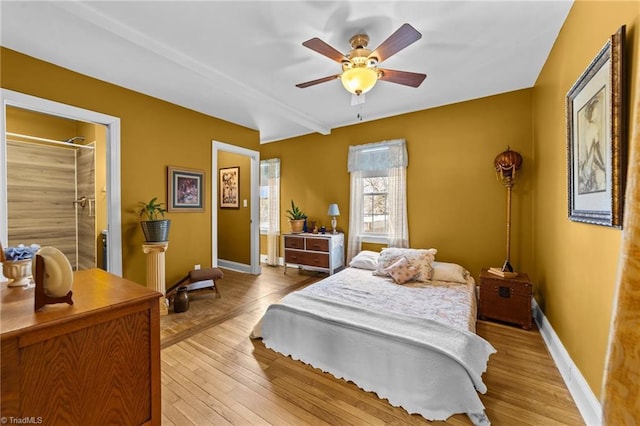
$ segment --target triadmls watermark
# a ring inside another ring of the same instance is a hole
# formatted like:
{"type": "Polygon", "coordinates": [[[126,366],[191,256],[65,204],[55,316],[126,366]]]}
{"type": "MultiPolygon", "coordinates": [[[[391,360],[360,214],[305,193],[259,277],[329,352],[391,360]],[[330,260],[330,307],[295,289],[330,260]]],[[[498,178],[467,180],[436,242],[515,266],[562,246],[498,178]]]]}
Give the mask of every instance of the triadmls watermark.
{"type": "Polygon", "coordinates": [[[43,424],[43,417],[39,416],[28,416],[20,417],[6,416],[2,416],[0,419],[0,424],[11,424],[9,425],[16,424],[43,424]]]}

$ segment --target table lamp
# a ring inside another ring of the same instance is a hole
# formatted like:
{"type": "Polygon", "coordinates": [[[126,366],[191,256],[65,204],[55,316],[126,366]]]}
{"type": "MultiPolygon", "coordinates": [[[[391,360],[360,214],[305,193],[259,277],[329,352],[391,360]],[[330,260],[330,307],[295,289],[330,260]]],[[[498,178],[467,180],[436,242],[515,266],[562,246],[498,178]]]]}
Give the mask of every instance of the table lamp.
{"type": "Polygon", "coordinates": [[[333,229],[333,234],[337,233],[336,227],[337,225],[337,221],[336,216],[339,216],[340,214],[339,208],[337,204],[330,204],[329,207],[327,215],[332,216],[331,223],[331,225],[333,229]]]}

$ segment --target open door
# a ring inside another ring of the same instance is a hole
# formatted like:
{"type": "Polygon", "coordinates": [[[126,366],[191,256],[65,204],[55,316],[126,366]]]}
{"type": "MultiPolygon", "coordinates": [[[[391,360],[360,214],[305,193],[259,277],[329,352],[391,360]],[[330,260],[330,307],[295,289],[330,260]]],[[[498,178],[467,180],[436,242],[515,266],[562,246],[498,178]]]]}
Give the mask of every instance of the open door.
{"type": "Polygon", "coordinates": [[[217,141],[212,141],[212,265],[253,274],[260,274],[259,249],[259,152],[217,141]],[[221,194],[225,195],[232,194],[226,199],[221,201],[221,194]]]}

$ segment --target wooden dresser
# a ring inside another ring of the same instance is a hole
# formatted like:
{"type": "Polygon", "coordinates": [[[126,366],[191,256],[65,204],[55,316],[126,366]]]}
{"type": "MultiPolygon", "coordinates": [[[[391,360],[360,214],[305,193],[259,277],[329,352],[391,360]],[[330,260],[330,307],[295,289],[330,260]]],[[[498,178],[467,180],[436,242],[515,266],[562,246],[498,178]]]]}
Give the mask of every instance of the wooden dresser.
{"type": "Polygon", "coordinates": [[[526,273],[521,273],[513,278],[503,278],[491,273],[486,269],[482,269],[480,274],[479,289],[479,306],[478,315],[480,319],[493,319],[509,323],[518,325],[525,329],[532,329],[532,311],[531,307],[532,299],[532,285],[526,273]]]}
{"type": "Polygon", "coordinates": [[[118,424],[145,425],[161,425],[160,342],[158,293],[143,286],[98,269],[74,272],[73,305],[61,304],[47,305],[39,312],[34,312],[34,289],[10,288],[1,282],[1,360],[0,364],[1,396],[0,416],[6,419],[27,417],[42,424],[95,425],[118,424]]]}
{"type": "Polygon", "coordinates": [[[301,268],[325,272],[332,274],[338,269],[344,266],[344,233],[330,234],[297,233],[297,234],[284,234],[285,260],[285,274],[287,269],[287,265],[295,265],[301,268]]]}

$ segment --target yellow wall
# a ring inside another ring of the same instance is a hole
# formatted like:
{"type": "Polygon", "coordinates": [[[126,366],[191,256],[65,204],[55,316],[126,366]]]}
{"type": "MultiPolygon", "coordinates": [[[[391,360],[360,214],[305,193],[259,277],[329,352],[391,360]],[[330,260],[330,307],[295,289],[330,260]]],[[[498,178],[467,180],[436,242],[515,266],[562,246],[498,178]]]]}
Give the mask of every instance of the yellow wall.
{"type": "MultiPolygon", "coordinates": [[[[145,258],[141,248],[143,237],[135,210],[139,201],[147,201],[155,196],[164,202],[167,196],[167,165],[205,170],[207,181],[211,176],[211,141],[216,140],[255,150],[260,149],[258,132],[148,96],[67,70],[2,47],[2,61],[1,65],[2,87],[8,89],[88,109],[121,118],[121,175],[123,262],[123,276],[140,283],[145,283],[145,258]]],[[[203,213],[167,213],[165,217],[172,220],[169,248],[166,254],[166,279],[168,287],[176,282],[197,263],[205,267],[211,265],[211,206],[208,202],[203,213]]],[[[211,200],[211,187],[206,185],[206,200],[211,200]]]]}
{"type": "MultiPolygon", "coordinates": [[[[596,395],[600,394],[610,321],[621,237],[621,231],[613,228],[572,222],[567,217],[567,165],[565,107],[566,94],[608,39],[624,23],[627,27],[627,46],[626,55],[631,76],[637,76],[638,64],[640,3],[636,1],[612,2],[577,1],[574,5],[537,81],[533,92],[535,177],[533,183],[534,201],[534,241],[535,267],[531,270],[536,286],[536,298],[563,344],[596,395]]],[[[636,77],[629,79],[632,83],[628,93],[635,93],[636,77]]]]}
{"type": "Polygon", "coordinates": [[[505,256],[506,190],[496,178],[493,166],[493,159],[509,145],[523,156],[524,161],[520,178],[514,187],[511,260],[516,269],[526,271],[532,268],[531,238],[532,186],[532,137],[531,90],[523,90],[337,129],[327,136],[314,134],[267,144],[261,147],[261,158],[279,157],[281,161],[281,230],[288,233],[289,227],[284,214],[292,199],[318,225],[330,226],[330,218],[326,215],[329,203],[338,202],[341,214],[338,218],[338,227],[348,231],[349,203],[349,175],[347,171],[348,146],[398,138],[406,138],[409,158],[407,173],[408,215],[411,247],[438,248],[437,260],[459,262],[477,276],[482,267],[501,266],[505,256]]]}
{"type": "Polygon", "coordinates": [[[10,106],[7,108],[6,123],[6,131],[25,135],[62,141],[74,136],[78,135],[77,130],[78,122],[68,119],[41,113],[37,113],[20,108],[10,106]]]}
{"type": "MultiPolygon", "coordinates": [[[[250,180],[251,174],[249,157],[219,150],[218,157],[218,165],[219,169],[231,167],[240,167],[239,208],[220,208],[218,199],[218,230],[217,234],[218,246],[218,259],[235,262],[249,266],[251,261],[250,254],[250,218],[251,196],[250,180]],[[247,207],[243,205],[243,200],[247,200],[247,207]]],[[[220,194],[220,187],[217,192],[220,194]]]]}

